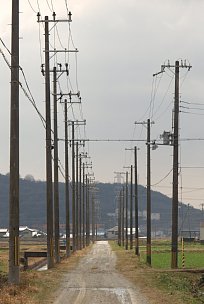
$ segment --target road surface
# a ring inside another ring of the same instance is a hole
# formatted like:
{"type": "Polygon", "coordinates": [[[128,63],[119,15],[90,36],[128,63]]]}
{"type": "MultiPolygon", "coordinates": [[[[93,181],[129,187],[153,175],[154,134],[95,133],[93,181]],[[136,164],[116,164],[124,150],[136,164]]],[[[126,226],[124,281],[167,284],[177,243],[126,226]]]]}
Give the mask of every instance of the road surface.
{"type": "Polygon", "coordinates": [[[58,292],[58,296],[54,303],[55,304],[97,304],[101,303],[108,304],[123,304],[127,303],[138,304],[148,304],[148,303],[141,294],[139,290],[120,274],[119,274],[115,268],[116,260],[116,256],[112,251],[107,241],[99,241],[94,244],[92,249],[89,254],[82,258],[75,270],[65,275],[63,285],[58,292]]]}

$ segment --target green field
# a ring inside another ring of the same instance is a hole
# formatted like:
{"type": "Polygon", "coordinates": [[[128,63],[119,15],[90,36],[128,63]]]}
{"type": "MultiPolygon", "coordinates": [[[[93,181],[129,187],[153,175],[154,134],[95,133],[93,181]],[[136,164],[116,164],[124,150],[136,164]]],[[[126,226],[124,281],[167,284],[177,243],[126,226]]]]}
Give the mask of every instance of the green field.
{"type": "MultiPolygon", "coordinates": [[[[171,264],[171,245],[169,241],[154,241],[152,244],[152,267],[155,268],[166,269],[170,268],[171,264]]],[[[200,245],[199,243],[185,243],[184,246],[184,267],[187,268],[204,268],[204,245],[200,245]]],[[[144,243],[140,247],[140,258],[141,262],[145,262],[146,260],[146,247],[144,243]]],[[[181,244],[179,244],[178,263],[178,267],[182,269],[182,258],[183,256],[182,251],[181,244]]]]}

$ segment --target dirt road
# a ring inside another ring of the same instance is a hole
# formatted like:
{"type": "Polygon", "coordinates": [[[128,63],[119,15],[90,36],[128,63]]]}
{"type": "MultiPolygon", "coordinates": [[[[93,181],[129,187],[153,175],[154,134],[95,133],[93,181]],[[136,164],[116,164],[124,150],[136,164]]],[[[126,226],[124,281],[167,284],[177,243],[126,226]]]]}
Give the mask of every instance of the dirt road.
{"type": "Polygon", "coordinates": [[[140,291],[115,270],[116,256],[112,251],[107,241],[97,241],[94,245],[90,253],[86,256],[82,258],[76,269],[65,276],[63,285],[59,291],[57,299],[54,302],[54,304],[96,304],[100,303],[109,304],[129,303],[136,304],[149,304],[140,293],[140,291]]]}

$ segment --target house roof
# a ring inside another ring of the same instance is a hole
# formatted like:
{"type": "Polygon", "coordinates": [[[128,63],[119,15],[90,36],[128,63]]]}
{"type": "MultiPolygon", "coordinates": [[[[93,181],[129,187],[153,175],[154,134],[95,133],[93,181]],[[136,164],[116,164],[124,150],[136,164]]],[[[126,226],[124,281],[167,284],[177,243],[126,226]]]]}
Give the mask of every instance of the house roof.
{"type": "Polygon", "coordinates": [[[20,226],[19,229],[20,232],[24,232],[22,231],[28,230],[32,232],[37,231],[34,229],[32,229],[27,226],[20,226]]]}
{"type": "Polygon", "coordinates": [[[6,228],[1,228],[0,231],[0,233],[5,233],[9,230],[6,228]]]}

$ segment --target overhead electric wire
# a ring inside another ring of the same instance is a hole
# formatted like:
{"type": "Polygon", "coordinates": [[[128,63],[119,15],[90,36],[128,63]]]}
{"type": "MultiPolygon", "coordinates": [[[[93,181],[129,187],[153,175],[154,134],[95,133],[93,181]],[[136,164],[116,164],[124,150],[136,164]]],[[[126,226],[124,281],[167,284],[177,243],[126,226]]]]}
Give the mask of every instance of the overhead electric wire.
{"type": "Polygon", "coordinates": [[[181,103],[183,103],[191,105],[195,105],[204,106],[204,104],[202,103],[197,103],[191,102],[181,101],[181,103]]]}
{"type": "MultiPolygon", "coordinates": [[[[23,76],[28,92],[26,90],[23,86],[21,82],[19,80],[19,85],[24,93],[24,94],[31,103],[36,111],[42,123],[44,128],[46,128],[46,121],[42,114],[40,112],[36,105],[35,99],[34,98],[32,94],[29,86],[24,72],[22,67],[19,66],[19,70],[20,70],[23,76]],[[29,91],[29,95],[28,93],[29,91]]],[[[0,53],[1,53],[8,67],[11,69],[11,67],[5,55],[1,49],[0,48],[0,53]]],[[[59,170],[63,177],[64,177],[64,175],[60,166],[58,166],[59,168],[59,170]]],[[[11,54],[11,53],[8,49],[4,43],[3,44],[9,53],[11,54]]],[[[52,129],[51,128],[51,132],[54,133],[52,129]]],[[[3,42],[2,38],[1,41],[2,42],[3,42]]],[[[58,161],[60,162],[59,158],[58,161]]]]}
{"type": "Polygon", "coordinates": [[[53,12],[53,10],[52,10],[48,1],[49,0],[46,0],[47,4],[48,7],[51,12],[53,12]]]}
{"type": "Polygon", "coordinates": [[[37,12],[33,7],[31,4],[30,0],[28,0],[28,2],[31,8],[36,15],[37,13],[37,12]]]}
{"type": "Polygon", "coordinates": [[[192,115],[203,116],[204,114],[200,113],[191,112],[185,111],[178,111],[181,113],[188,114],[192,115]]]}
{"type": "Polygon", "coordinates": [[[156,186],[166,179],[170,174],[173,170],[172,168],[161,180],[156,183],[151,185],[152,187],[156,186]]]}

